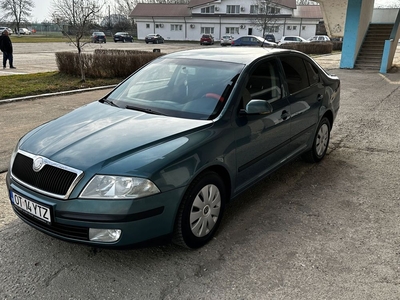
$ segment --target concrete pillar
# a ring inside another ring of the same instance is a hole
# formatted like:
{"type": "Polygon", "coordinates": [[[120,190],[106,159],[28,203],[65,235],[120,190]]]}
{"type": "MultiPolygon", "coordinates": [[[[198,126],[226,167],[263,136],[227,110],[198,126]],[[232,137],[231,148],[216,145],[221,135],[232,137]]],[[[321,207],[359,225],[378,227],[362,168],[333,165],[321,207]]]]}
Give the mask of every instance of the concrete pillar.
{"type": "Polygon", "coordinates": [[[344,32],[346,17],[348,0],[316,0],[320,3],[321,9],[323,14],[324,22],[327,32],[330,37],[344,37],[344,32]]]}

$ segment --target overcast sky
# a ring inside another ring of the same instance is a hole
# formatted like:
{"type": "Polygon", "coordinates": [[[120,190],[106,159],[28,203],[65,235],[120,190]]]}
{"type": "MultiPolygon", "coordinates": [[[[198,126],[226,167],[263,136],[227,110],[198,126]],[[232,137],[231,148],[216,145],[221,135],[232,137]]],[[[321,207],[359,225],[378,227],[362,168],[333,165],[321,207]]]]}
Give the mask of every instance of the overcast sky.
{"type": "MultiPolygon", "coordinates": [[[[35,7],[32,12],[32,16],[31,21],[36,21],[41,22],[46,19],[49,20],[51,19],[51,6],[52,0],[33,0],[34,4],[35,2],[35,7]]],[[[396,3],[400,4],[400,0],[375,0],[375,6],[386,6],[387,4],[396,3]]]]}
{"type": "Polygon", "coordinates": [[[51,15],[50,13],[52,0],[33,0],[35,6],[32,12],[31,22],[32,21],[36,21],[41,22],[46,19],[50,20],[51,15]]]}

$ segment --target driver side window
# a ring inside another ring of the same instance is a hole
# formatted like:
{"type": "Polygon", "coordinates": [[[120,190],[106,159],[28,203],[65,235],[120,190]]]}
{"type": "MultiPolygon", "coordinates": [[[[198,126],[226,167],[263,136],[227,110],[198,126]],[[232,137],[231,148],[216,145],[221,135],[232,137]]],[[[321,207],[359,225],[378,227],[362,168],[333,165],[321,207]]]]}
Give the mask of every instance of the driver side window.
{"type": "Polygon", "coordinates": [[[271,103],[277,100],[281,99],[282,95],[281,90],[281,85],[278,70],[277,63],[275,60],[271,60],[260,63],[254,70],[250,76],[244,92],[242,98],[242,108],[245,108],[248,102],[253,99],[259,99],[267,101],[271,103]]]}

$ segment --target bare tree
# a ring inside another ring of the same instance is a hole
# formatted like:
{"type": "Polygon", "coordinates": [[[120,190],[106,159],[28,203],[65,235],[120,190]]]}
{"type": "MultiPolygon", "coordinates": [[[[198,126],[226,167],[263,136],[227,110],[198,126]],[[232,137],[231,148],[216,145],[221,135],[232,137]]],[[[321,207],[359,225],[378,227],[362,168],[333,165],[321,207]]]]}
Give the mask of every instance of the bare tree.
{"type": "Polygon", "coordinates": [[[10,18],[15,24],[17,29],[17,33],[19,33],[20,24],[28,21],[28,17],[30,17],[32,10],[35,6],[33,0],[0,0],[0,7],[4,14],[4,18],[10,18]]]}
{"type": "Polygon", "coordinates": [[[81,74],[81,80],[85,82],[84,62],[82,56],[82,47],[88,42],[81,39],[89,32],[89,26],[93,24],[97,19],[100,12],[103,8],[104,4],[97,0],[53,0],[53,20],[62,28],[63,32],[77,49],[78,51],[79,62],[81,74]]]}
{"type": "Polygon", "coordinates": [[[255,16],[250,21],[251,25],[256,26],[262,33],[263,38],[267,32],[275,32],[275,28],[279,18],[280,11],[280,7],[276,5],[273,1],[269,0],[255,0],[250,8],[250,13],[255,16]]]}

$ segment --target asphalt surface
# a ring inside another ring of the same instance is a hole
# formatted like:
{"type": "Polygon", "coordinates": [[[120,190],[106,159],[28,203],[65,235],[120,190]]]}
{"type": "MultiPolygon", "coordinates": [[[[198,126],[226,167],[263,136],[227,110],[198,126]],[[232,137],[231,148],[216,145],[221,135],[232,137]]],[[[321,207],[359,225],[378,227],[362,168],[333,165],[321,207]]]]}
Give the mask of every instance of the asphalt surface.
{"type": "MultiPolygon", "coordinates": [[[[320,63],[341,78],[341,107],[332,131],[330,147],[326,157],[320,164],[308,164],[299,159],[287,165],[245,193],[230,205],[214,240],[200,250],[190,251],[171,245],[125,251],[101,250],[59,241],[30,228],[12,214],[4,184],[4,172],[0,178],[0,299],[361,299],[399,299],[400,291],[400,182],[400,126],[398,119],[400,104],[400,72],[383,75],[373,72],[338,69],[338,58],[330,56],[319,59],[320,63]]],[[[34,127],[104,95],[107,89],[83,93],[42,98],[32,101],[13,102],[0,105],[0,120],[2,131],[0,141],[1,164],[7,166],[10,152],[19,137],[34,127]]]]}

